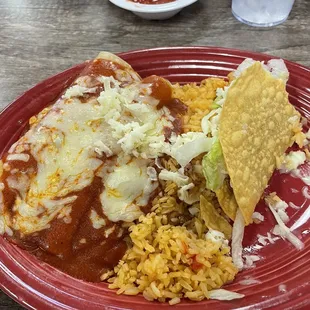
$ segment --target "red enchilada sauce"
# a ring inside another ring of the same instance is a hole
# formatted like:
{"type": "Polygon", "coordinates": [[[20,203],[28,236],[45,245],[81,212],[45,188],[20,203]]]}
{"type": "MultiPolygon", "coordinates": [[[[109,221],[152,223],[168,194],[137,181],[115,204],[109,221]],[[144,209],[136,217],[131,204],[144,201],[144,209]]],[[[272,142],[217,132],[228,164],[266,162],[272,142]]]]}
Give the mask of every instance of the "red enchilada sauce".
{"type": "MultiPolygon", "coordinates": [[[[92,282],[99,282],[103,272],[114,267],[124,255],[127,248],[124,238],[127,234],[120,222],[116,223],[109,221],[103,211],[100,199],[104,186],[100,177],[94,177],[92,184],[77,192],[70,192],[78,198],[71,203],[70,221],[66,223],[63,219],[55,218],[49,223],[50,227],[28,235],[21,235],[19,231],[13,231],[13,235],[6,238],[29,251],[43,261],[77,278],[92,282]],[[93,209],[107,224],[98,229],[94,228],[89,215],[93,209]]],[[[186,106],[179,101],[172,98],[172,89],[168,81],[156,76],[151,76],[140,82],[151,86],[152,96],[159,100],[158,109],[165,106],[170,110],[173,117],[175,118],[173,122],[174,128],[165,128],[165,135],[167,139],[173,131],[178,134],[182,132],[181,115],[186,112],[186,106]]],[[[3,157],[5,163],[9,164],[9,169],[4,170],[0,180],[4,185],[3,193],[4,203],[4,210],[14,218],[13,206],[18,193],[15,189],[9,187],[7,180],[12,175],[16,176],[25,174],[31,179],[37,172],[37,162],[30,153],[23,152],[31,157],[27,162],[14,160],[6,161],[6,156],[3,157]]],[[[102,75],[116,77],[116,70],[125,70],[121,65],[108,61],[99,59],[94,61],[87,66],[80,76],[90,78],[102,75]]],[[[61,199],[66,197],[57,197],[53,200],[61,199]]],[[[105,158],[101,158],[104,166],[105,158]]],[[[144,211],[148,210],[147,206],[144,211]]]]}
{"type": "Polygon", "coordinates": [[[125,69],[121,64],[113,62],[108,60],[103,59],[99,58],[101,59],[96,59],[89,64],[82,72],[79,76],[113,76],[115,79],[117,70],[125,70],[125,69]]]}
{"type": "Polygon", "coordinates": [[[177,0],[128,0],[131,2],[143,4],[149,4],[147,5],[154,4],[164,4],[176,1],[177,0]]]}
{"type": "MultiPolygon", "coordinates": [[[[123,240],[125,233],[119,223],[111,223],[103,213],[100,200],[100,195],[104,188],[100,177],[95,177],[91,184],[80,191],[71,193],[77,196],[77,199],[71,204],[72,210],[70,214],[71,222],[67,223],[60,219],[56,218],[50,222],[50,228],[24,236],[20,235],[19,231],[14,231],[11,237],[7,236],[8,239],[22,248],[29,251],[40,259],[73,276],[87,281],[96,282],[100,282],[100,275],[106,270],[113,268],[118,261],[122,258],[127,248],[125,241],[123,240]],[[90,213],[92,209],[101,217],[105,219],[106,225],[98,230],[94,228],[90,219],[90,213]],[[105,234],[110,230],[111,232],[107,238],[105,234]]],[[[9,188],[7,180],[9,176],[13,176],[17,178],[24,174],[30,177],[35,175],[37,171],[37,162],[31,154],[24,152],[24,154],[30,155],[30,159],[26,162],[14,160],[7,162],[10,167],[9,171],[4,170],[1,179],[5,186],[3,192],[4,205],[10,216],[14,217],[15,212],[12,207],[18,194],[14,189],[9,188]],[[20,172],[12,174],[13,169],[18,169],[20,172]]]]}
{"type": "Polygon", "coordinates": [[[159,100],[157,107],[157,109],[161,109],[164,106],[168,108],[171,114],[175,118],[172,122],[174,128],[166,127],[164,129],[164,133],[167,143],[173,131],[177,135],[182,134],[183,128],[182,115],[186,114],[188,108],[179,99],[173,98],[172,93],[172,88],[169,82],[163,78],[155,75],[153,75],[143,79],[142,82],[144,84],[150,84],[151,90],[152,90],[151,94],[155,99],[159,100]]]}

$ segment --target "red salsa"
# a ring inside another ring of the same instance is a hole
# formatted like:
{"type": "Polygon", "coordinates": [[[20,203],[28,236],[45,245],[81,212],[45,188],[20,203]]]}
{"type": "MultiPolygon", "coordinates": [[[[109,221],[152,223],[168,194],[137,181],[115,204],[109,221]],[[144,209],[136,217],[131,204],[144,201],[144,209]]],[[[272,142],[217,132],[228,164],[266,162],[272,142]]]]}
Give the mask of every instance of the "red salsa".
{"type": "Polygon", "coordinates": [[[177,0],[128,0],[135,3],[146,4],[150,5],[151,4],[163,4],[173,2],[177,0]]]}

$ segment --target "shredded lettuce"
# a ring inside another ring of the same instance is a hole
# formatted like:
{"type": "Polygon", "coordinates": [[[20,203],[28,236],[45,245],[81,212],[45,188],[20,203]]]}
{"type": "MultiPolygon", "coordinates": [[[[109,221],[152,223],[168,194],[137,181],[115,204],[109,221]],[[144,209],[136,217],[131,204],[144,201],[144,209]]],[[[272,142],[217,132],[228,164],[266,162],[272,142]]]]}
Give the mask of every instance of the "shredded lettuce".
{"type": "Polygon", "coordinates": [[[217,109],[221,107],[218,103],[217,105],[217,101],[215,99],[211,105],[211,108],[212,110],[217,109]]]}
{"type": "Polygon", "coordinates": [[[185,175],[180,173],[179,171],[175,172],[169,171],[165,169],[163,169],[159,174],[159,179],[164,180],[171,181],[178,185],[180,187],[181,187],[188,184],[189,182],[189,177],[185,176],[185,175]]]}
{"type": "Polygon", "coordinates": [[[171,156],[183,167],[184,167],[194,158],[202,153],[208,152],[211,148],[213,144],[214,139],[206,136],[204,133],[198,132],[189,132],[178,136],[172,145],[171,144],[170,150],[166,151],[166,155],[167,154],[171,156]]]}
{"type": "Polygon", "coordinates": [[[218,129],[219,119],[221,112],[222,108],[218,108],[213,110],[212,110],[205,116],[203,118],[201,122],[201,127],[203,131],[204,134],[207,135],[211,134],[212,137],[216,137],[217,135],[218,129]]]}
{"type": "Polygon", "coordinates": [[[243,298],[246,295],[223,289],[214,289],[210,291],[209,290],[209,295],[210,299],[223,300],[230,300],[243,298]]]}
{"type": "Polygon", "coordinates": [[[211,137],[216,137],[218,134],[219,121],[223,105],[227,95],[228,90],[232,84],[233,82],[228,86],[223,87],[225,88],[218,88],[216,91],[216,97],[211,106],[210,105],[211,111],[205,116],[204,116],[201,122],[201,126],[203,131],[205,135],[211,135],[211,137]]]}
{"type": "Polygon", "coordinates": [[[238,209],[235,220],[233,225],[232,236],[231,249],[232,247],[232,259],[235,266],[240,270],[242,270],[244,266],[242,255],[243,248],[242,245],[242,240],[243,242],[245,224],[243,216],[240,209],[238,209]]]}
{"type": "Polygon", "coordinates": [[[206,187],[211,190],[214,191],[220,188],[227,174],[225,167],[225,164],[223,155],[222,150],[219,139],[216,139],[213,144],[210,151],[204,156],[202,161],[203,173],[205,177],[206,181],[206,187]]]}

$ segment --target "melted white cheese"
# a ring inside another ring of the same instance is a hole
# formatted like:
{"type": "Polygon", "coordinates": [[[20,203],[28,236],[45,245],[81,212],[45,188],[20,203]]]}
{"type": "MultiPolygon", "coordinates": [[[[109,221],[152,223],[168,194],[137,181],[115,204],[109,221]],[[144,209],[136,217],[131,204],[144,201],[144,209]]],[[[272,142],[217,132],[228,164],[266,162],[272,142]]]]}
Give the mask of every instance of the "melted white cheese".
{"type": "MultiPolygon", "coordinates": [[[[10,150],[7,160],[29,160],[29,155],[20,153],[27,149],[37,162],[37,174],[27,172],[31,177],[31,180],[26,173],[23,177],[17,171],[8,178],[8,185],[19,192],[19,196],[13,208],[18,211],[13,219],[9,216],[2,216],[0,234],[5,230],[4,225],[27,234],[47,228],[52,220],[56,217],[70,223],[71,203],[76,199],[70,193],[77,192],[90,185],[99,169],[105,164],[105,157],[117,155],[122,157],[124,153],[132,157],[134,152],[140,157],[156,157],[162,152],[162,148],[158,147],[164,140],[163,130],[165,126],[172,127],[167,109],[158,109],[154,106],[148,104],[149,96],[141,94],[141,87],[136,83],[123,88],[120,83],[112,77],[99,77],[97,82],[103,84],[103,90],[97,99],[93,98],[82,103],[78,97],[86,93],[94,93],[96,88],[89,88],[79,85],[72,86],[65,93],[51,108],[41,113],[40,117],[34,118],[32,127],[10,150]]],[[[150,196],[157,186],[157,182],[150,178],[147,173],[147,161],[133,161],[129,164],[121,163],[103,181],[106,187],[101,196],[105,214],[113,221],[132,221],[142,214],[140,207],[145,206],[148,202],[150,196]]],[[[6,170],[10,170],[9,164],[5,163],[6,170]]],[[[94,226],[98,227],[104,222],[102,221],[94,226]]]]}
{"type": "Polygon", "coordinates": [[[108,78],[100,77],[105,86],[105,91],[100,94],[98,100],[105,112],[104,119],[109,126],[110,133],[125,154],[134,154],[136,157],[141,156],[149,158],[155,158],[164,152],[164,144],[165,138],[163,134],[164,127],[173,128],[170,112],[165,109],[158,109],[154,106],[150,104],[151,97],[141,95],[142,88],[132,85],[126,88],[121,88],[117,82],[113,81],[114,89],[106,84],[108,78]]]}
{"type": "Polygon", "coordinates": [[[91,210],[90,216],[89,217],[92,223],[92,225],[95,229],[99,229],[105,226],[106,224],[106,223],[105,219],[104,219],[98,215],[96,211],[95,210],[91,210]]]}
{"type": "Polygon", "coordinates": [[[109,220],[114,222],[121,221],[130,222],[138,218],[143,214],[140,208],[147,205],[150,195],[158,187],[158,182],[150,180],[150,178],[147,173],[147,160],[135,159],[124,165],[115,164],[113,171],[104,175],[104,186],[105,188],[100,197],[104,213],[109,219],[109,220]]]}
{"type": "Polygon", "coordinates": [[[94,93],[96,90],[96,88],[89,88],[78,85],[74,85],[69,88],[68,88],[63,96],[65,99],[69,99],[75,97],[80,97],[87,93],[94,93]]]}

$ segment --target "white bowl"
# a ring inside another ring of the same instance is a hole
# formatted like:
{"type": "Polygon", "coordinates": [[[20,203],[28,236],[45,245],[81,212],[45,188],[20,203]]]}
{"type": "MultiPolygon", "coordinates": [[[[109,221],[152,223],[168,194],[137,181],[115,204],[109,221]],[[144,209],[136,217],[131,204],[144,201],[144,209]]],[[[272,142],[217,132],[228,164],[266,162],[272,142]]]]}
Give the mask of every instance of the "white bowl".
{"type": "Polygon", "coordinates": [[[198,0],[178,0],[164,4],[150,4],[150,5],[135,3],[131,1],[127,0],[108,0],[112,3],[119,7],[130,11],[136,15],[142,18],[150,20],[162,20],[167,19],[175,15],[179,12],[185,7],[191,5],[198,0]]]}

